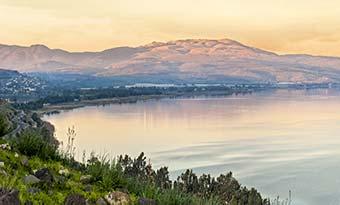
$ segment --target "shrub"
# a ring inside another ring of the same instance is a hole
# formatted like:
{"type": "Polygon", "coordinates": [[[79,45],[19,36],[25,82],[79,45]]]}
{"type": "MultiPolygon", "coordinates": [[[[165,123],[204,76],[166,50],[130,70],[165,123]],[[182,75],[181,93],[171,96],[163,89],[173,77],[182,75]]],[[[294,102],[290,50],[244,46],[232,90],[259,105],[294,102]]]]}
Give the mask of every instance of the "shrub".
{"type": "Polygon", "coordinates": [[[8,133],[10,127],[7,117],[4,115],[6,114],[0,113],[0,137],[1,137],[8,133]]]}
{"type": "Polygon", "coordinates": [[[100,160],[92,154],[90,160],[89,158],[88,163],[86,167],[86,172],[93,177],[93,180],[101,185],[102,188],[108,190],[114,188],[121,188],[125,186],[126,182],[124,179],[122,171],[117,167],[114,161],[107,160],[106,156],[105,155],[100,158],[100,160]]]}
{"type": "Polygon", "coordinates": [[[37,156],[42,159],[45,160],[59,160],[60,158],[60,154],[59,154],[57,145],[50,144],[50,143],[43,139],[43,137],[38,131],[33,129],[29,129],[20,134],[16,140],[11,142],[14,148],[15,148],[21,153],[28,156],[37,156]]]}
{"type": "Polygon", "coordinates": [[[207,199],[203,199],[193,195],[183,193],[175,189],[169,189],[162,192],[157,196],[156,200],[158,204],[167,205],[221,205],[226,203],[222,203],[218,198],[211,197],[213,198],[207,199]]]}

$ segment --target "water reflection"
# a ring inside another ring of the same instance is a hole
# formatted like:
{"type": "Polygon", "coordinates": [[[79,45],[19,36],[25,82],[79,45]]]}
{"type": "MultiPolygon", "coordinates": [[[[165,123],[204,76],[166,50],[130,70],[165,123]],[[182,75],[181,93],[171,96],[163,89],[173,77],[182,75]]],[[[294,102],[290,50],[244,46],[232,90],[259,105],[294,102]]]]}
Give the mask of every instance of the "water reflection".
{"type": "Polygon", "coordinates": [[[168,99],[154,101],[142,102],[135,104],[112,105],[103,107],[87,107],[44,117],[55,125],[58,139],[66,141],[66,132],[68,127],[74,125],[77,131],[76,145],[80,153],[84,148],[88,152],[94,150],[100,153],[109,153],[113,156],[123,153],[135,155],[143,151],[150,156],[155,166],[168,165],[174,176],[186,168],[194,168],[197,173],[207,172],[215,175],[229,171],[233,171],[238,179],[247,186],[254,186],[267,195],[274,197],[278,194],[286,196],[291,189],[293,194],[294,204],[340,204],[340,179],[338,175],[340,171],[340,91],[331,89],[322,89],[318,90],[283,90],[260,92],[249,95],[218,98],[168,99]]]}

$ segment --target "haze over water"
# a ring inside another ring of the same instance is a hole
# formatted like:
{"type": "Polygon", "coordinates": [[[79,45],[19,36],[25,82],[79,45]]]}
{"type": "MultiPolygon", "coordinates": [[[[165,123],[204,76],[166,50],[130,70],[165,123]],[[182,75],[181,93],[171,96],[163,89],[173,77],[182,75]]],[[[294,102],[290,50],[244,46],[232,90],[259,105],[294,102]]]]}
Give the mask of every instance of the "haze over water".
{"type": "Polygon", "coordinates": [[[76,143],[78,157],[84,149],[88,152],[107,153],[113,156],[120,154],[129,154],[135,156],[143,151],[150,157],[154,167],[169,166],[172,176],[176,176],[187,168],[193,168],[196,173],[209,173],[215,176],[221,173],[232,171],[237,179],[244,185],[256,188],[266,196],[273,197],[279,195],[285,198],[291,189],[294,205],[340,204],[340,181],[337,177],[340,173],[340,91],[332,89],[319,89],[317,90],[285,90],[267,91],[244,95],[213,98],[202,97],[187,99],[170,99],[154,100],[132,104],[113,105],[81,108],[55,115],[45,116],[45,119],[55,125],[57,138],[62,141],[67,142],[66,132],[68,127],[75,126],[77,132],[76,143]]]}

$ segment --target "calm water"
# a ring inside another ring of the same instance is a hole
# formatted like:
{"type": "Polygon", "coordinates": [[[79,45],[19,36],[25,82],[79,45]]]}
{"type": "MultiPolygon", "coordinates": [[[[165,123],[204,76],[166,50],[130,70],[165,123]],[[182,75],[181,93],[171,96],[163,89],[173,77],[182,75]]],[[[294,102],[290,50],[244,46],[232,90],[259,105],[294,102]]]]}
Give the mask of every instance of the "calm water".
{"type": "Polygon", "coordinates": [[[247,187],[254,186],[262,193],[270,197],[281,196],[286,198],[290,189],[292,193],[294,205],[340,205],[340,91],[325,89],[319,90],[297,91],[282,90],[261,92],[249,95],[218,98],[169,99],[142,102],[135,104],[113,105],[102,107],[87,107],[65,112],[44,118],[55,125],[57,138],[65,142],[67,128],[74,125],[77,131],[76,144],[79,155],[82,151],[102,153],[108,153],[114,156],[122,153],[126,153],[134,156],[143,151],[149,156],[155,167],[163,165],[169,166],[172,176],[179,174],[184,168],[193,168],[198,173],[209,173],[216,175],[230,171],[247,187]]]}

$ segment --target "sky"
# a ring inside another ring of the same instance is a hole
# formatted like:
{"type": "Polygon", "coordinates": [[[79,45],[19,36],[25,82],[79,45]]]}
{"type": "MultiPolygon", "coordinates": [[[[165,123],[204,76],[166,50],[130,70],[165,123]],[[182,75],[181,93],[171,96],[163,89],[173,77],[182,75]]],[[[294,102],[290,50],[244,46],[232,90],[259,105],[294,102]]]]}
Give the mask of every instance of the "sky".
{"type": "Polygon", "coordinates": [[[0,0],[0,43],[4,44],[28,46],[34,44],[44,44],[52,48],[60,48],[71,51],[99,51],[109,48],[121,46],[137,46],[156,41],[166,41],[182,39],[217,39],[228,38],[239,41],[248,45],[279,53],[304,53],[318,55],[340,56],[340,0],[334,0],[194,0],[57,0],[0,0]]]}

